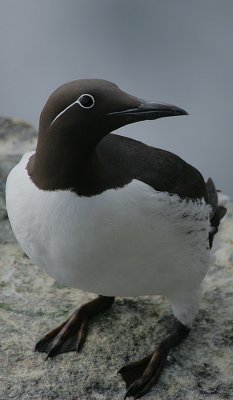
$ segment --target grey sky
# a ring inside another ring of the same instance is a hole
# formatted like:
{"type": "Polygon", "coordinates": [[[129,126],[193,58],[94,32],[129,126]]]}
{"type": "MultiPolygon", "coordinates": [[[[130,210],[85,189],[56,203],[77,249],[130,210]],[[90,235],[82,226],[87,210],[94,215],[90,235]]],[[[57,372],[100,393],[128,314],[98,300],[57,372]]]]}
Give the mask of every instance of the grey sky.
{"type": "Polygon", "coordinates": [[[233,195],[232,175],[233,171],[233,22],[233,0],[162,0],[31,0],[0,0],[0,49],[1,53],[0,82],[0,115],[25,119],[37,126],[40,111],[49,94],[59,85],[70,80],[86,77],[95,77],[107,79],[116,82],[123,90],[143,98],[172,103],[184,108],[191,114],[187,117],[171,118],[145,122],[123,128],[117,132],[142,140],[149,144],[175,152],[194,165],[207,177],[211,176],[217,184],[225,193],[233,195]]]}

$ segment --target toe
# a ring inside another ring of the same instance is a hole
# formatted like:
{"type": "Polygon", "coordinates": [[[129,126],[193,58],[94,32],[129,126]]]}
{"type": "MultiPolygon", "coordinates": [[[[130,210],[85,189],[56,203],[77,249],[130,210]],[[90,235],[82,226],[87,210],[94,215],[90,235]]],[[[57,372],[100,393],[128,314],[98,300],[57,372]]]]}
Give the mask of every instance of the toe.
{"type": "Polygon", "coordinates": [[[88,320],[83,320],[83,322],[82,322],[79,330],[78,331],[76,342],[76,351],[79,352],[85,342],[87,336],[88,324],[88,320]]]}

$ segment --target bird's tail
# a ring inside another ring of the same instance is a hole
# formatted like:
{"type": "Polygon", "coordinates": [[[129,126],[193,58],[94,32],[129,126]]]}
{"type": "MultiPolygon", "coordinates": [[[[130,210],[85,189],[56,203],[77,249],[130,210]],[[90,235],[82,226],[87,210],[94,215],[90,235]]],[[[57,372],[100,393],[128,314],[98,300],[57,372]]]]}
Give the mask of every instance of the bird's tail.
{"type": "Polygon", "coordinates": [[[206,185],[207,203],[211,205],[212,207],[212,211],[210,216],[211,230],[209,234],[209,242],[210,248],[212,247],[214,236],[217,233],[219,225],[221,220],[225,215],[227,211],[227,210],[224,206],[220,205],[218,205],[218,196],[217,191],[213,182],[211,178],[210,177],[206,183],[206,185]]]}

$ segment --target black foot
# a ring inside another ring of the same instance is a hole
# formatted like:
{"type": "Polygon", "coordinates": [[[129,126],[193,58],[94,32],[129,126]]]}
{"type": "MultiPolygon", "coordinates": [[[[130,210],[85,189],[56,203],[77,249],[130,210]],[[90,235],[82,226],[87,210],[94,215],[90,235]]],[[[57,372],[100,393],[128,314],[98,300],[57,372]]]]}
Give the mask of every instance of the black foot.
{"type": "Polygon", "coordinates": [[[57,356],[55,355],[59,354],[71,351],[79,351],[83,345],[86,339],[87,333],[87,329],[89,321],[96,315],[104,311],[111,306],[114,302],[114,297],[99,296],[98,298],[93,300],[77,309],[67,321],[56,328],[52,331],[46,335],[36,344],[35,351],[44,352],[48,354],[47,358],[57,356]]]}
{"type": "Polygon", "coordinates": [[[156,350],[143,359],[125,366],[120,369],[119,372],[124,380],[126,384],[127,391],[125,395],[124,399],[131,396],[135,399],[138,399],[145,395],[157,382],[164,368],[167,358],[168,353],[171,348],[176,346],[184,340],[187,336],[190,330],[190,329],[181,324],[182,323],[177,322],[176,330],[164,340],[160,343],[157,350],[156,350]]]}

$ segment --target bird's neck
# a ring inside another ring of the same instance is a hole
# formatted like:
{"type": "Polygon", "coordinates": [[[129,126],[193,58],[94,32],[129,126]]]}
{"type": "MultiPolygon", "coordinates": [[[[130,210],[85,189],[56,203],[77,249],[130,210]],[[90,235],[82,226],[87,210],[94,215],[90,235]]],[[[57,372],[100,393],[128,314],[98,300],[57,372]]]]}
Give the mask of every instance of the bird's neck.
{"type": "Polygon", "coordinates": [[[30,159],[27,168],[29,176],[36,185],[38,187],[43,190],[58,190],[73,189],[81,184],[85,179],[86,173],[90,174],[92,169],[96,168],[98,165],[98,158],[96,152],[96,147],[101,138],[96,134],[88,135],[84,132],[74,134],[74,132],[70,132],[65,131],[62,135],[55,131],[53,135],[39,135],[38,142],[35,154],[30,159]]]}

